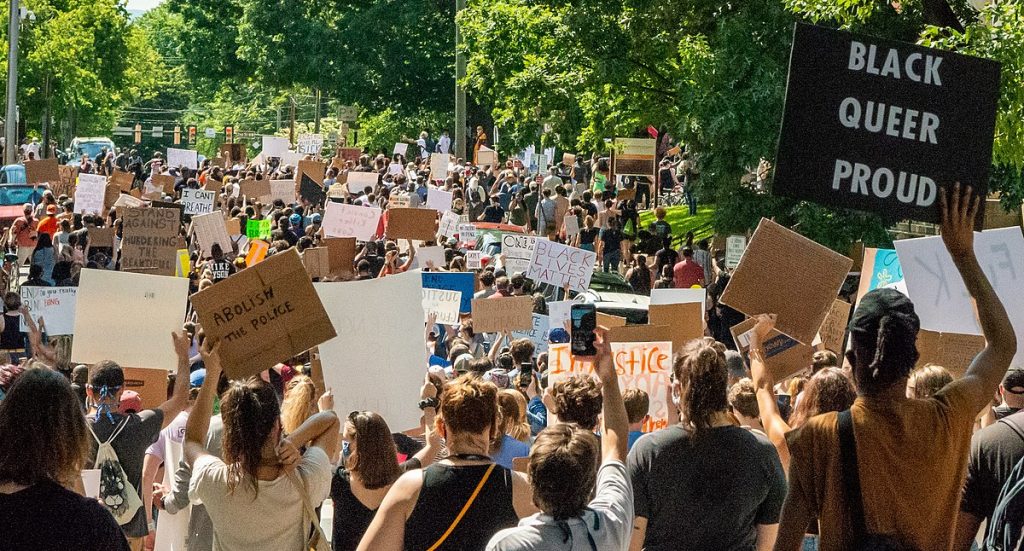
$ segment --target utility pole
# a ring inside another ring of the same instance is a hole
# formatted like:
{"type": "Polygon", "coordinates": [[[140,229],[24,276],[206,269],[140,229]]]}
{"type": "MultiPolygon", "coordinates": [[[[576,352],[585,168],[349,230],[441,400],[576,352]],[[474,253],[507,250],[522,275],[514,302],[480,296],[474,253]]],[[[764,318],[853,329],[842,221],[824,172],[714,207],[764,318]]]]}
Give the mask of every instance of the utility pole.
{"type": "Polygon", "coordinates": [[[289,136],[290,144],[293,145],[295,144],[295,125],[296,107],[294,97],[290,97],[290,119],[289,136]]]}
{"type": "Polygon", "coordinates": [[[321,91],[319,87],[316,89],[315,106],[315,126],[314,133],[319,135],[321,127],[321,91]]]}
{"type": "Polygon", "coordinates": [[[49,158],[50,148],[49,146],[51,137],[51,78],[48,71],[44,80],[45,105],[43,122],[42,127],[42,146],[40,150],[40,158],[49,158]]]}
{"type": "Polygon", "coordinates": [[[17,78],[18,40],[20,17],[18,0],[10,0],[9,21],[9,37],[7,98],[5,128],[5,146],[4,160],[5,164],[13,164],[17,162],[18,145],[17,140],[17,104],[16,100],[17,88],[17,78]]]}
{"type": "Polygon", "coordinates": [[[457,158],[466,158],[466,133],[466,94],[461,82],[465,78],[467,69],[465,56],[462,50],[463,46],[463,37],[457,19],[458,15],[466,8],[466,0],[456,0],[456,72],[455,105],[454,152],[457,158]]]}

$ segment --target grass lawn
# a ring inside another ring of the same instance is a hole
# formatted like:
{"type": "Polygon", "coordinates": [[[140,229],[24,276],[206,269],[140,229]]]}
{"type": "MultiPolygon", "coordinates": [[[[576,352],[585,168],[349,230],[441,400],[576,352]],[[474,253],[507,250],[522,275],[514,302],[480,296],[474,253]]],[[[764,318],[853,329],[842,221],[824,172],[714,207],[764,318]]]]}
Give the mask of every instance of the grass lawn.
{"type": "MultiPolygon", "coordinates": [[[[697,214],[690,217],[688,209],[685,205],[666,207],[666,215],[665,219],[671,226],[676,241],[682,239],[688,231],[693,231],[696,239],[711,238],[714,232],[712,222],[715,205],[699,205],[697,214]]],[[[654,210],[640,212],[640,222],[641,228],[647,228],[649,224],[655,221],[654,210]]]]}

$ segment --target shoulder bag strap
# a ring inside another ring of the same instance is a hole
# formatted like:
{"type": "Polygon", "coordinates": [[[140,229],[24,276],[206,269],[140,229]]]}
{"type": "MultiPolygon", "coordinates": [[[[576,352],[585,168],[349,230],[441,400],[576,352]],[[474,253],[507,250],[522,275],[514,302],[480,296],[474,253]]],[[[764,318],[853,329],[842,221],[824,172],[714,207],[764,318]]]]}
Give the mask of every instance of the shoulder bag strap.
{"type": "Polygon", "coordinates": [[[130,415],[126,415],[114,430],[109,438],[104,443],[108,444],[112,444],[113,442],[120,434],[124,429],[128,423],[130,419],[130,415]]]}
{"type": "Polygon", "coordinates": [[[1008,426],[1022,439],[1024,439],[1024,427],[1016,423],[1016,420],[1012,419],[1012,416],[1009,416],[999,420],[1004,423],[1008,426]]]}
{"type": "Polygon", "coordinates": [[[448,528],[444,533],[427,551],[435,551],[444,543],[459,524],[472,505],[475,501],[482,489],[497,465],[492,463],[461,510],[448,528]]]}
{"type": "Polygon", "coordinates": [[[847,410],[838,413],[838,429],[840,448],[840,457],[842,468],[842,481],[849,510],[854,537],[854,541],[857,541],[867,533],[862,500],[859,476],[857,465],[857,457],[851,410],[847,410]]]}
{"type": "Polygon", "coordinates": [[[293,482],[297,486],[303,505],[305,516],[308,516],[315,529],[315,534],[307,540],[307,548],[317,550],[315,551],[327,550],[327,539],[320,525],[319,519],[309,497],[304,484],[301,478],[296,471],[292,471],[288,476],[293,482]]]}

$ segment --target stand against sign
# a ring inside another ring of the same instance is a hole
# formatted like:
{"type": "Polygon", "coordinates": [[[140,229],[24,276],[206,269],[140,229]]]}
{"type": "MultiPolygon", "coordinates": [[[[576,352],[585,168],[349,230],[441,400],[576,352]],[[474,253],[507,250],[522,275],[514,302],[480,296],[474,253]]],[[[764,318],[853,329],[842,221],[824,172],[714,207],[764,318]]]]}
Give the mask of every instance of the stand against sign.
{"type": "Polygon", "coordinates": [[[997,101],[999,96],[1000,64],[988,60],[798,23],[794,36],[784,114],[777,155],[773,194],[877,213],[890,220],[911,219],[929,222],[939,222],[938,187],[958,181],[972,186],[984,198],[990,170],[997,101]]]}

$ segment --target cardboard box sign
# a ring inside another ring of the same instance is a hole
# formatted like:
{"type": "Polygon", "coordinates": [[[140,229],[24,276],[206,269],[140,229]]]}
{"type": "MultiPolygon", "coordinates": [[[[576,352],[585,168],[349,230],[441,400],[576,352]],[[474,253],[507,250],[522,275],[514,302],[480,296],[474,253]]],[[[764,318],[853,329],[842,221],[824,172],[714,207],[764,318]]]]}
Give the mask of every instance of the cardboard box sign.
{"type": "Polygon", "coordinates": [[[597,312],[597,322],[598,326],[610,329],[616,327],[621,327],[627,324],[626,318],[603,313],[601,312],[597,312]]]}
{"type": "Polygon", "coordinates": [[[114,184],[119,187],[120,190],[124,192],[128,192],[132,189],[134,182],[134,174],[117,170],[110,176],[110,183],[114,184]]]}
{"type": "Polygon", "coordinates": [[[1000,80],[1000,63],[904,43],[797,23],[794,35],[784,113],[771,192],[778,195],[877,213],[887,220],[910,219],[931,222],[939,222],[938,187],[958,181],[972,185],[984,197],[988,182],[1000,80]]]}
{"type": "Polygon", "coordinates": [[[310,278],[321,278],[330,274],[329,256],[329,252],[326,247],[306,248],[302,254],[302,262],[310,278]]]}
{"type": "Polygon", "coordinates": [[[113,240],[115,232],[114,228],[110,227],[92,227],[94,228],[89,228],[87,233],[90,247],[97,248],[109,248],[113,247],[113,240]]]}
{"type": "Polygon", "coordinates": [[[721,302],[749,316],[764,314],[778,314],[777,326],[780,331],[805,344],[812,342],[838,294],[853,261],[769,220],[763,219],[750,240],[741,260],[721,298],[721,302]]]}
{"type": "Polygon", "coordinates": [[[25,161],[24,165],[26,176],[26,182],[31,185],[34,184],[55,183],[60,181],[60,171],[58,161],[54,158],[31,161],[25,161]]]}
{"type": "Polygon", "coordinates": [[[168,399],[168,387],[169,371],[162,369],[151,369],[127,367],[122,366],[124,374],[124,389],[134,391],[139,394],[142,402],[142,409],[152,409],[158,407],[168,399]]]}
{"type": "Polygon", "coordinates": [[[533,312],[534,302],[532,297],[508,297],[497,299],[473,299],[472,304],[473,331],[483,333],[523,330],[530,330],[533,326],[533,312]]]}
{"type": "Polygon", "coordinates": [[[301,175],[306,175],[311,180],[322,187],[323,182],[327,166],[325,162],[313,160],[301,160],[298,164],[296,175],[296,181],[300,181],[301,175]]]}
{"type": "Polygon", "coordinates": [[[328,251],[329,275],[350,276],[354,276],[355,274],[353,263],[356,252],[356,238],[352,237],[348,238],[328,238],[323,240],[323,245],[328,251]]]}
{"type": "Polygon", "coordinates": [[[917,346],[920,356],[915,368],[921,368],[928,364],[937,365],[945,368],[956,378],[962,377],[976,356],[984,349],[986,342],[983,336],[952,333],[940,333],[921,329],[918,335],[917,346]]]}
{"type": "Polygon", "coordinates": [[[657,326],[667,326],[670,330],[670,338],[676,351],[681,350],[687,342],[704,336],[704,318],[705,312],[703,302],[650,305],[648,314],[649,324],[657,326]]]}
{"type": "MultiPolygon", "coordinates": [[[[791,376],[811,367],[814,351],[813,347],[801,343],[777,330],[773,330],[765,339],[763,344],[766,367],[775,382],[779,382],[791,376]]],[[[756,324],[756,320],[751,318],[731,328],[731,332],[740,353],[746,356],[750,347],[750,332],[756,324]]]]}
{"type": "Polygon", "coordinates": [[[74,195],[75,189],[75,183],[78,176],[79,169],[77,168],[62,165],[58,167],[59,178],[59,182],[50,182],[50,186],[53,193],[58,198],[63,195],[70,197],[74,195]]]}
{"type": "Polygon", "coordinates": [[[608,332],[609,342],[614,343],[641,342],[670,342],[672,339],[672,332],[670,327],[662,325],[627,325],[620,327],[610,328],[608,332]]]}
{"type": "Polygon", "coordinates": [[[851,315],[852,305],[840,299],[836,299],[818,331],[818,336],[812,344],[818,350],[826,349],[833,352],[842,357],[843,353],[847,327],[851,315]]]}
{"type": "Polygon", "coordinates": [[[176,272],[177,260],[177,252],[179,248],[179,212],[175,209],[151,208],[127,208],[124,210],[121,267],[122,271],[142,271],[149,274],[174,276],[176,272]]]}
{"type": "Polygon", "coordinates": [[[285,252],[273,255],[262,262],[192,296],[191,300],[208,338],[219,339],[224,371],[231,379],[241,379],[258,373],[324,342],[336,336],[334,328],[312,285],[297,251],[290,249],[285,252]]]}
{"type": "Polygon", "coordinates": [[[176,181],[175,177],[169,175],[160,174],[152,176],[151,181],[153,186],[161,190],[164,194],[169,194],[173,193],[176,181]]]}
{"type": "Polygon", "coordinates": [[[120,190],[116,185],[108,183],[105,188],[104,197],[104,212],[99,214],[105,215],[110,208],[112,208],[119,199],[122,194],[120,190]]]}
{"type": "Polygon", "coordinates": [[[386,234],[389,239],[410,239],[424,241],[432,241],[436,238],[438,229],[437,218],[437,211],[431,209],[400,208],[387,210],[386,234]]]}
{"type": "Polygon", "coordinates": [[[250,202],[271,194],[270,180],[244,180],[239,184],[240,190],[240,194],[249,198],[250,202]]]}
{"type": "Polygon", "coordinates": [[[322,185],[312,180],[306,173],[302,173],[299,192],[301,198],[312,205],[322,205],[326,199],[326,192],[322,185]]]}

